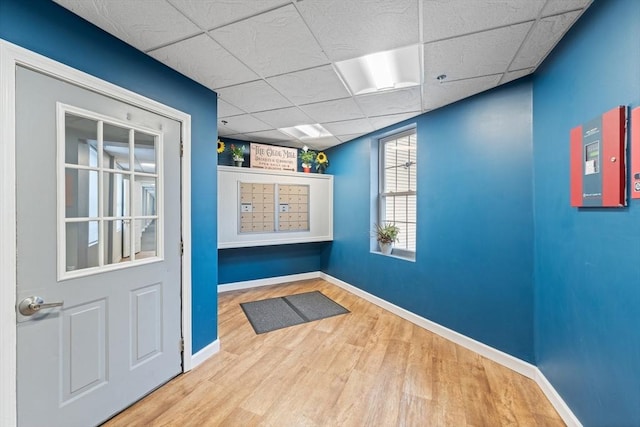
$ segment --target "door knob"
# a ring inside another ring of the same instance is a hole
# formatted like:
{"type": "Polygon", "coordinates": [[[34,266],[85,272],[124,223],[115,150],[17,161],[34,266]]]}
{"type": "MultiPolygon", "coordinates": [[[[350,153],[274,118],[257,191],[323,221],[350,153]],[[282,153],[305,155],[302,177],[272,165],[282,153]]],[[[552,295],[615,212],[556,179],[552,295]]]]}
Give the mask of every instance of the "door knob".
{"type": "Polygon", "coordinates": [[[38,312],[44,308],[49,308],[63,306],[64,301],[61,302],[47,303],[44,302],[43,298],[36,296],[32,296],[24,299],[19,303],[18,308],[20,313],[25,316],[30,316],[38,312]]]}

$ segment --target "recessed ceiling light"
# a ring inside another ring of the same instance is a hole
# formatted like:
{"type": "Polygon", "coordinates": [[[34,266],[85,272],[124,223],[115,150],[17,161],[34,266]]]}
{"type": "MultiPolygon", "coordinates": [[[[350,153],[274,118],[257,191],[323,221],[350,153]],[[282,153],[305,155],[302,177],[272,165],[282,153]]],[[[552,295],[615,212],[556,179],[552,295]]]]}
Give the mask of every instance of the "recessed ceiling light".
{"type": "Polygon", "coordinates": [[[328,131],[319,124],[305,124],[292,127],[284,128],[279,128],[278,130],[292,136],[297,139],[303,140],[319,138],[326,137],[332,135],[328,131]]]}
{"type": "Polygon", "coordinates": [[[352,93],[356,95],[386,90],[415,86],[420,84],[420,45],[414,45],[402,48],[370,54],[366,56],[334,63],[352,93]]]}

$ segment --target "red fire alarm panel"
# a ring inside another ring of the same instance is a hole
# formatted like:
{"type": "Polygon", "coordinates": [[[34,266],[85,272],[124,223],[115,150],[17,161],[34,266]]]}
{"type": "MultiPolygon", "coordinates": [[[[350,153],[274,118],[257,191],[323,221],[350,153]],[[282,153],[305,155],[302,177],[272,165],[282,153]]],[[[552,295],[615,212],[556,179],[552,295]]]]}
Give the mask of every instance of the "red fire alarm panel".
{"type": "Polygon", "coordinates": [[[631,196],[634,200],[640,198],[640,106],[631,111],[631,175],[632,179],[631,196]]]}
{"type": "Polygon", "coordinates": [[[621,207],[626,206],[625,174],[626,170],[625,146],[626,128],[626,107],[620,106],[570,131],[570,151],[571,207],[621,207]]]}

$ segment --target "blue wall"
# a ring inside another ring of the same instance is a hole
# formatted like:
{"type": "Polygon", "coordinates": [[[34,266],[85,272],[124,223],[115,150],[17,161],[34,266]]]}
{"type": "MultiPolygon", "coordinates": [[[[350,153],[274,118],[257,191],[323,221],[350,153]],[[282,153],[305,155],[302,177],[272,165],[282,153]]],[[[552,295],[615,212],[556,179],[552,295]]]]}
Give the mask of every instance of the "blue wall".
{"type": "Polygon", "coordinates": [[[83,20],[48,0],[0,0],[0,37],[6,40],[190,114],[192,118],[192,232],[193,254],[192,272],[193,322],[193,351],[197,351],[217,339],[217,256],[216,193],[217,177],[216,172],[217,98],[215,93],[177,73],[83,20]]]}
{"type": "Polygon", "coordinates": [[[283,276],[301,273],[321,271],[321,253],[323,248],[331,243],[309,243],[307,244],[297,244],[249,248],[223,249],[219,250],[219,283],[223,284],[251,280],[283,276]]]}
{"type": "Polygon", "coordinates": [[[576,209],[569,206],[569,130],[619,105],[640,106],[640,2],[633,0],[596,1],[536,73],[534,83],[534,154],[536,325],[536,359],[541,370],[586,426],[640,426],[640,261],[640,200],[630,200],[628,209],[576,209]]]}
{"type": "Polygon", "coordinates": [[[323,271],[419,315],[525,360],[533,362],[533,294],[532,141],[532,85],[528,78],[399,124],[417,123],[418,143],[418,222],[416,263],[370,253],[371,217],[370,177],[378,168],[371,160],[372,142],[388,129],[341,145],[330,151],[331,167],[335,177],[334,243],[323,254],[323,271]]]}

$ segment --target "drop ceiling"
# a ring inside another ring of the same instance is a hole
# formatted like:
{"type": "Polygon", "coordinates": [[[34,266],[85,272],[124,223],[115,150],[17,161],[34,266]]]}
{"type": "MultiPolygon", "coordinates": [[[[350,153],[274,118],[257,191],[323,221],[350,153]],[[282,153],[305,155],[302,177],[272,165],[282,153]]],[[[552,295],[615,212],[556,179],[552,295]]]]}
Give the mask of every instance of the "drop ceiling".
{"type": "Polygon", "coordinates": [[[325,149],[373,131],[452,103],[532,73],[590,4],[592,0],[113,0],[54,0],[60,5],[170,67],[218,93],[218,130],[221,137],[295,147],[305,144],[316,149],[325,149]],[[420,46],[421,85],[356,96],[349,91],[335,63],[369,54],[414,45],[420,46]],[[320,123],[333,136],[301,141],[277,130],[284,127],[320,123]]]}

